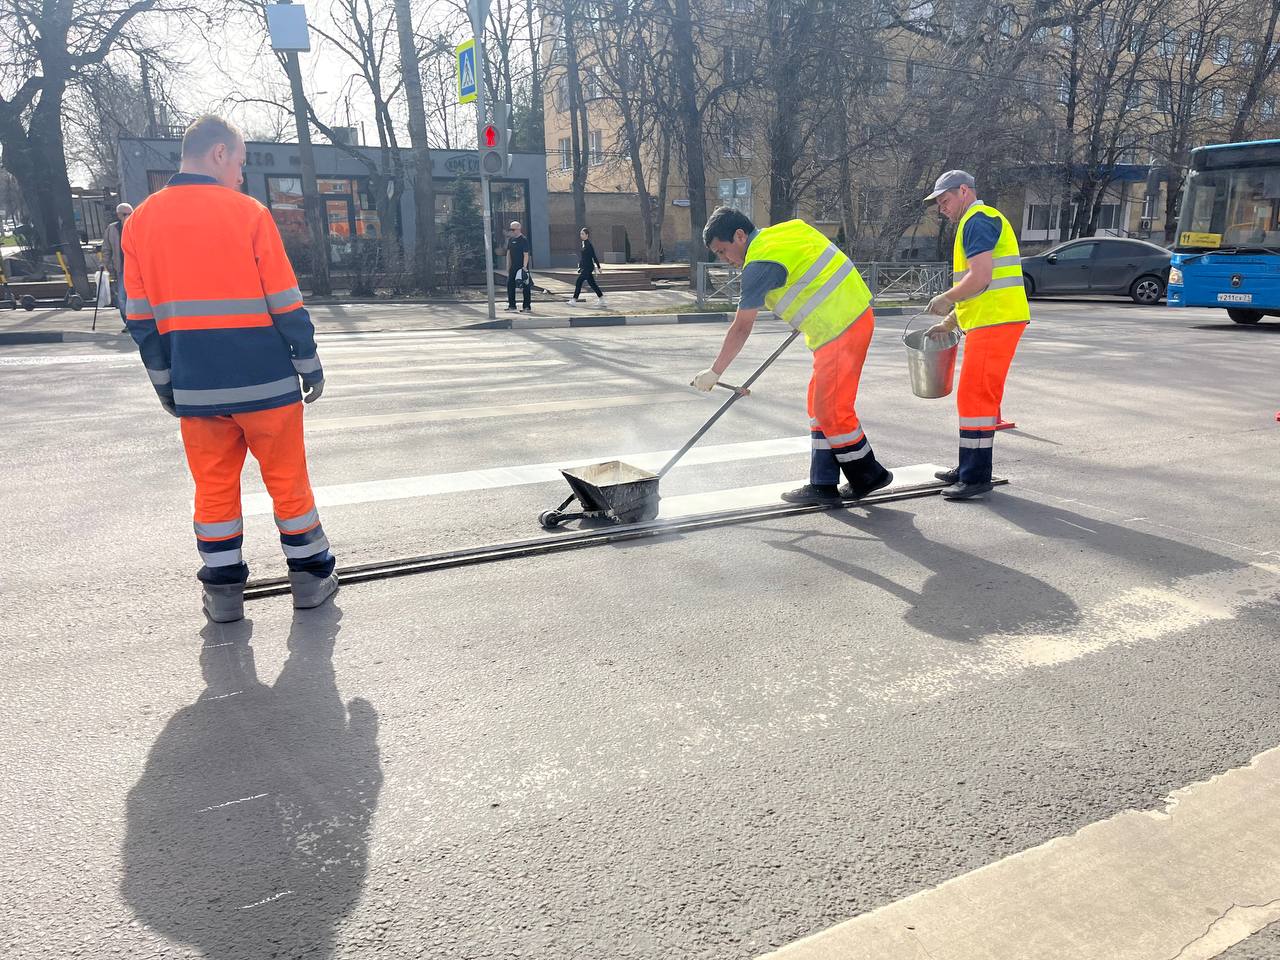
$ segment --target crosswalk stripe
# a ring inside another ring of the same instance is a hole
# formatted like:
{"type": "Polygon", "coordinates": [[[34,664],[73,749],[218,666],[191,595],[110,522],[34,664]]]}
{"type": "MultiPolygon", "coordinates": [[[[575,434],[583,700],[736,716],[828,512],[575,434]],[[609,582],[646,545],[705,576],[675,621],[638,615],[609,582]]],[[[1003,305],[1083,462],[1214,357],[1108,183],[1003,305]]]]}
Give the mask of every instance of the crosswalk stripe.
{"type": "Polygon", "coordinates": [[[420,372],[424,374],[429,374],[439,371],[468,370],[516,370],[533,367],[566,366],[570,361],[554,359],[513,360],[504,361],[448,363],[432,363],[426,362],[409,365],[377,366],[360,365],[349,368],[341,367],[326,368],[326,376],[331,371],[342,370],[342,376],[349,380],[353,378],[377,378],[386,373],[420,372]]]}
{"type": "Polygon", "coordinates": [[[1280,918],[1280,778],[1280,748],[1272,748],[1245,766],[1171,794],[1163,810],[1124,812],[873,911],[769,953],[762,960],[1004,960],[1011,958],[1106,958],[1110,960],[1208,960],[1280,918]]]}
{"type": "MultiPolygon", "coordinates": [[[[799,487],[802,481],[790,481],[672,497],[661,499],[659,518],[674,519],[714,512],[765,506],[778,503],[782,493],[799,487]]],[[[937,482],[933,474],[943,468],[936,464],[927,463],[893,468],[894,480],[883,492],[890,492],[908,486],[937,482]]]]}
{"type": "Polygon", "coordinates": [[[628,385],[633,387],[642,386],[634,377],[627,377],[584,380],[557,380],[553,382],[539,381],[492,386],[476,384],[476,377],[436,379],[378,384],[371,389],[369,384],[358,384],[338,385],[331,389],[326,385],[325,398],[329,397],[331,393],[342,396],[344,402],[412,396],[426,398],[436,386],[448,386],[450,398],[462,396],[473,398],[489,394],[564,389],[579,387],[597,388],[603,386],[628,385]],[[387,387],[417,387],[413,390],[388,390],[387,387]],[[469,384],[463,388],[457,384],[469,384]]]}
{"type": "Polygon", "coordinates": [[[308,419],[307,432],[402,424],[452,422],[457,421],[490,418],[516,417],[585,410],[592,411],[613,407],[692,402],[700,397],[665,391],[653,391],[648,393],[622,396],[596,397],[532,402],[527,404],[495,405],[360,416],[308,419]]]}
{"type": "MultiPolygon", "coordinates": [[[[620,460],[650,470],[657,470],[676,450],[609,453],[570,458],[555,462],[507,466],[452,473],[388,479],[315,487],[316,503],[321,507],[368,503],[547,482],[563,482],[559,472],[562,467],[614,460],[620,460]]],[[[808,435],[696,447],[680,462],[683,467],[808,453],[810,441],[808,435]]],[[[255,493],[244,497],[243,512],[247,515],[269,514],[272,510],[271,501],[265,493],[255,493]]]]}

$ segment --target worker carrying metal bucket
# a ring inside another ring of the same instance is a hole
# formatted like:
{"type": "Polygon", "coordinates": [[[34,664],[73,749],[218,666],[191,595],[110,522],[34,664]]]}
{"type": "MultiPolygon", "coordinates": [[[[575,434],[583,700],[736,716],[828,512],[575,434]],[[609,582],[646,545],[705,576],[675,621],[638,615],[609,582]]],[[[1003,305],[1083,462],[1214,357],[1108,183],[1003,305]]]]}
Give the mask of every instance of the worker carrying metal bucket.
{"type": "Polygon", "coordinates": [[[959,329],[966,337],[957,396],[959,423],[959,461],[956,468],[935,474],[950,485],[941,491],[943,497],[953,500],[971,499],[991,491],[993,445],[1005,383],[1016,348],[1030,318],[1016,234],[1010,223],[998,210],[977,199],[974,177],[961,169],[942,173],[925,203],[936,203],[939,214],[957,225],[953,249],[953,286],[930,301],[928,312],[946,318],[928,331],[938,334],[959,329]]]}
{"type": "Polygon", "coordinates": [[[781,495],[783,500],[793,503],[837,504],[862,498],[890,484],[894,476],[877,461],[854,408],[858,384],[874,328],[870,291],[849,258],[820,231],[798,219],[759,229],[741,212],[722,206],[713,212],[703,230],[703,243],[722,260],[742,270],[740,303],[716,360],[694,378],[693,386],[710,392],[749,339],[758,311],[765,306],[802,334],[813,355],[813,373],[807,393],[812,449],[809,483],[781,495]],[[841,472],[848,482],[839,487],[841,472]]]}

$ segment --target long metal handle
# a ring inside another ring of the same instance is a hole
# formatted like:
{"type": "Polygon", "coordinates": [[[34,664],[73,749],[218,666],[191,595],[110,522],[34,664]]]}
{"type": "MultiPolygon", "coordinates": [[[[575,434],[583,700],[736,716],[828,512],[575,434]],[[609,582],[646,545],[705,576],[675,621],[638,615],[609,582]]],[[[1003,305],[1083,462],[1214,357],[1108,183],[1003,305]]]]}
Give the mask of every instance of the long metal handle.
{"type": "Polygon", "coordinates": [[[658,478],[662,477],[701,439],[727,410],[744,395],[755,381],[790,345],[800,333],[798,329],[792,331],[774,352],[763,361],[760,365],[721,406],[686,443],[658,472],[658,478]]]}

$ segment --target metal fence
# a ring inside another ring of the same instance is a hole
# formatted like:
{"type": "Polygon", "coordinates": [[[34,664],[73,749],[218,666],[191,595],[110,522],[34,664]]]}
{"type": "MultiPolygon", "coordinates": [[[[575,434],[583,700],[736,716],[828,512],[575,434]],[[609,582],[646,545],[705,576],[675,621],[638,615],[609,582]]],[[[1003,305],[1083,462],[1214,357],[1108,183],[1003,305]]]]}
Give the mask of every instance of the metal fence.
{"type": "MultiPolygon", "coordinates": [[[[912,263],[887,261],[856,263],[857,268],[877,301],[923,301],[950,288],[952,269],[950,264],[939,262],[912,263]]],[[[702,306],[709,302],[737,303],[741,295],[740,270],[719,262],[697,263],[696,292],[698,305],[702,306]]]]}

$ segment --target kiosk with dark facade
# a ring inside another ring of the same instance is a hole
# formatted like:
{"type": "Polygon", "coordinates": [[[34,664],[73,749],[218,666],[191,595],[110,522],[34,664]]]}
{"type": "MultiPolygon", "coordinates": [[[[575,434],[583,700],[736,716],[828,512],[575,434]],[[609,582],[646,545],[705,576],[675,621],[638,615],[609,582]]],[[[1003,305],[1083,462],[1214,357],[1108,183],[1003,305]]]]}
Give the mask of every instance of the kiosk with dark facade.
{"type": "MultiPolygon", "coordinates": [[[[330,262],[336,272],[354,268],[360,238],[375,239],[386,230],[398,231],[407,259],[413,256],[417,210],[411,186],[403,189],[393,223],[381,224],[372,193],[366,164],[336,146],[318,145],[314,148],[319,193],[323,196],[328,224],[330,262]]],[[[496,265],[504,270],[505,225],[519,219],[532,242],[534,266],[550,264],[545,155],[514,154],[508,176],[490,181],[496,265]]],[[[249,142],[247,146],[244,190],[268,206],[289,249],[307,242],[302,199],[300,159],[296,144],[249,142]]],[[[180,166],[180,140],[122,138],[118,144],[122,200],[136,205],[164,185],[180,166]]],[[[437,228],[444,227],[457,178],[474,185],[477,208],[480,204],[480,178],[476,151],[432,151],[437,228]]],[[[380,166],[382,149],[375,147],[352,147],[380,166]]],[[[409,152],[403,151],[404,169],[409,170],[409,152]]],[[[295,262],[295,268],[302,272],[306,263],[295,262]]]]}

